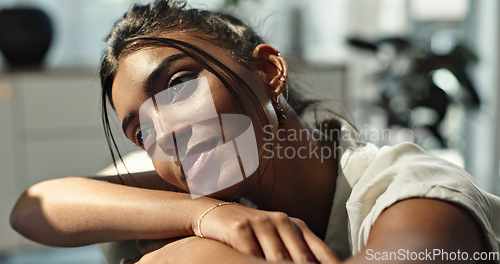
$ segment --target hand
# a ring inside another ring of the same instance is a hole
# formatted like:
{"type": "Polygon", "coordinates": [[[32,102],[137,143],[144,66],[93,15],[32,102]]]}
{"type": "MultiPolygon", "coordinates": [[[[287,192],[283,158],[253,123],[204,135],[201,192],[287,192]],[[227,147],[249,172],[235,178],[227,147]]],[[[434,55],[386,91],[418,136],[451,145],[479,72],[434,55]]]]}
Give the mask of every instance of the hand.
{"type": "MultiPolygon", "coordinates": [[[[216,208],[204,216],[201,227],[204,236],[213,239],[220,241],[245,254],[264,258],[271,262],[290,260],[296,263],[314,262],[327,263],[338,263],[338,260],[333,253],[306,225],[302,220],[289,217],[284,213],[280,212],[271,212],[254,209],[239,205],[230,205],[216,208]]],[[[193,225],[194,234],[201,235],[197,223],[193,225]]]]}
{"type": "Polygon", "coordinates": [[[299,228],[302,232],[302,234],[313,255],[319,263],[326,264],[340,264],[341,262],[336,256],[332,250],[318,237],[308,228],[304,221],[297,218],[290,218],[299,228]]]}

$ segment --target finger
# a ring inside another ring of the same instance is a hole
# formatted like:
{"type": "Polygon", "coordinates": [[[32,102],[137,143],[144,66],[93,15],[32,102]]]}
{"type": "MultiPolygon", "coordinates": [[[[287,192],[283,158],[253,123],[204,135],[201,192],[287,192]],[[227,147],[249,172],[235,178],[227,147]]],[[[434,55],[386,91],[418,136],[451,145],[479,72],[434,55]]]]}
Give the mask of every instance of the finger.
{"type": "Polygon", "coordinates": [[[251,255],[262,258],[264,257],[261,247],[248,220],[243,220],[245,221],[236,222],[232,229],[233,238],[228,239],[228,244],[238,251],[244,254],[251,255]]]}
{"type": "Polygon", "coordinates": [[[278,231],[273,220],[268,217],[268,215],[262,215],[258,217],[253,219],[252,227],[264,254],[266,260],[270,262],[274,262],[288,260],[292,259],[289,253],[287,248],[283,242],[279,232],[278,231]]]}
{"type": "Polygon", "coordinates": [[[312,232],[302,220],[293,218],[295,219],[291,219],[302,232],[303,237],[305,242],[313,256],[319,263],[326,264],[336,264],[340,263],[340,261],[329,247],[318,237],[312,232]]]}
{"type": "Polygon", "coordinates": [[[286,214],[282,213],[277,213],[275,216],[276,225],[281,238],[293,261],[297,263],[301,263],[313,261],[315,260],[304,239],[301,229],[296,226],[286,214]]]}

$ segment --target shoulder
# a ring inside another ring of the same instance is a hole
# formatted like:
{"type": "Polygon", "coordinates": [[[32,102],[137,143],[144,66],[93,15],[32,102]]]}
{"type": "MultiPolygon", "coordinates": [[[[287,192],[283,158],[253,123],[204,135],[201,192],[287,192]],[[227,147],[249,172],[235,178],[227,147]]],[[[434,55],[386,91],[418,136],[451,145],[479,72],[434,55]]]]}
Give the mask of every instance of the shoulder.
{"type": "Polygon", "coordinates": [[[468,212],[459,206],[441,200],[418,198],[413,198],[397,202],[389,207],[378,217],[371,230],[369,239],[357,258],[362,258],[366,260],[371,260],[400,261],[417,260],[440,263],[452,260],[471,260],[476,252],[485,252],[490,250],[480,226],[468,212]]]}
{"type": "MultiPolygon", "coordinates": [[[[409,206],[424,204],[430,205],[430,207],[420,206],[421,213],[428,214],[435,208],[447,207],[458,208],[460,212],[465,212],[465,216],[472,217],[485,233],[493,248],[498,249],[500,235],[494,226],[499,221],[500,199],[484,192],[464,169],[427,153],[415,144],[405,143],[390,147],[375,148],[369,146],[353,150],[348,161],[343,167],[344,176],[350,180],[352,191],[346,205],[349,217],[349,222],[353,251],[357,252],[362,249],[372,235],[372,228],[382,215],[394,210],[398,212],[409,206]]],[[[438,217],[446,223],[447,217],[443,210],[436,210],[438,217]]],[[[412,214],[402,213],[407,216],[412,214]]]]}

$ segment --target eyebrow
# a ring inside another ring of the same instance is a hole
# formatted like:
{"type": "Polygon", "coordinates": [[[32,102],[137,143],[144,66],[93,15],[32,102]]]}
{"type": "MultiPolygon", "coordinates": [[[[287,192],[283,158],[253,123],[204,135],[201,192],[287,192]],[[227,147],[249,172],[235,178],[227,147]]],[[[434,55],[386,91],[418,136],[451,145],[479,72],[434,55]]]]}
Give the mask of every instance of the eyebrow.
{"type": "Polygon", "coordinates": [[[144,87],[143,88],[145,92],[149,95],[153,96],[153,87],[157,80],[160,76],[163,71],[171,66],[174,62],[187,57],[188,56],[184,53],[179,53],[168,57],[161,62],[153,71],[148,77],[144,87]]]}
{"type": "MultiPolygon", "coordinates": [[[[149,95],[153,96],[153,91],[154,85],[160,76],[163,71],[171,66],[175,62],[188,56],[184,53],[179,53],[168,57],[161,62],[152,72],[148,77],[143,88],[144,91],[149,95]]],[[[133,112],[129,112],[124,118],[122,122],[122,131],[126,134],[127,129],[130,124],[138,115],[133,112]]]]}

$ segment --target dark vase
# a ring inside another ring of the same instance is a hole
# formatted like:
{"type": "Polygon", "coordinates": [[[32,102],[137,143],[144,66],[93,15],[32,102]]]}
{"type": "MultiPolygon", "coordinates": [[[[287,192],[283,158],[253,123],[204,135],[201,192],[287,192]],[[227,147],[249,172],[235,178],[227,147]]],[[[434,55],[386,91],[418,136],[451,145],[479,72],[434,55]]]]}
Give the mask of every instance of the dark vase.
{"type": "Polygon", "coordinates": [[[44,11],[36,8],[26,8],[13,8],[0,10],[0,48],[9,66],[14,68],[21,67],[37,67],[41,66],[52,41],[53,35],[53,27],[50,19],[44,11]]]}

